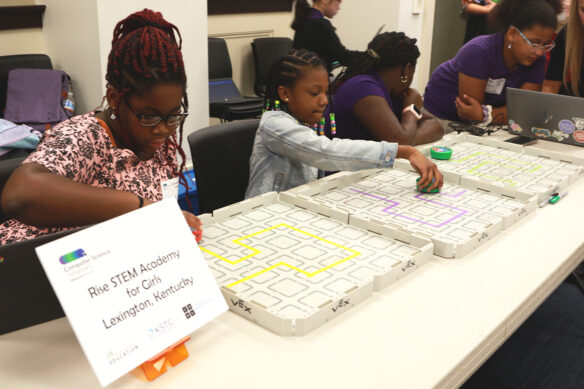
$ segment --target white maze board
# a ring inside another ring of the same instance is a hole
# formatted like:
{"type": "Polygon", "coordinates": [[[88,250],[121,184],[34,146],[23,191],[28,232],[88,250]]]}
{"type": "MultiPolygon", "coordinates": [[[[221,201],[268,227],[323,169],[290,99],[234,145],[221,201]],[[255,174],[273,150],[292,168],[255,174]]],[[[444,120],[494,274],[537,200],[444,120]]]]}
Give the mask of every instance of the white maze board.
{"type": "Polygon", "coordinates": [[[456,185],[445,182],[440,193],[422,193],[416,189],[416,173],[395,168],[393,169],[365,171],[342,175],[337,180],[331,176],[328,182],[317,185],[308,185],[308,189],[292,190],[291,193],[318,203],[348,212],[353,215],[393,226],[431,239],[434,245],[434,254],[449,258],[460,257],[465,255],[476,247],[536,208],[536,196],[532,194],[509,191],[506,196],[501,196],[498,188],[486,183],[476,188],[456,185]]]}
{"type": "MultiPolygon", "coordinates": [[[[416,269],[431,259],[432,247],[431,241],[379,226],[370,226],[373,230],[347,225],[348,216],[322,209],[321,214],[281,201],[275,192],[215,211],[213,217],[202,215],[206,230],[199,245],[232,311],[281,335],[303,335],[344,312],[370,295],[416,269]]],[[[367,227],[369,223],[362,220],[355,223],[367,227]]]]}
{"type": "MultiPolygon", "coordinates": [[[[448,160],[433,160],[443,173],[449,172],[458,174],[463,177],[475,178],[537,194],[539,201],[544,201],[553,193],[564,191],[568,185],[572,183],[584,173],[583,160],[559,154],[511,144],[504,142],[466,135],[456,136],[451,142],[441,142],[440,144],[453,149],[452,159],[448,160]]],[[[425,154],[430,155],[428,146],[425,154]]]]}

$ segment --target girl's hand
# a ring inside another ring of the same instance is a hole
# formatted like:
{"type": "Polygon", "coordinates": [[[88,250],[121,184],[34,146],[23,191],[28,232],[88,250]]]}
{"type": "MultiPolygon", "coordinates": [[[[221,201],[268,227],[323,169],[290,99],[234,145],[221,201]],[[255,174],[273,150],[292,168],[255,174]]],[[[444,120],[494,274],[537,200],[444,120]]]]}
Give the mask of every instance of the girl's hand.
{"type": "Polygon", "coordinates": [[[202,237],[202,230],[203,232],[202,225],[202,221],[196,216],[190,212],[182,210],[183,214],[183,215],[189,226],[190,227],[195,230],[200,232],[202,237]]]}
{"type": "Polygon", "coordinates": [[[481,122],[484,118],[484,114],[482,109],[482,105],[474,98],[465,94],[462,98],[456,96],[455,103],[457,110],[458,116],[462,119],[473,121],[477,121],[481,122]]]}
{"type": "Polygon", "coordinates": [[[441,189],[443,185],[443,176],[434,163],[429,160],[418,150],[412,147],[408,157],[407,158],[414,169],[421,175],[421,180],[416,184],[421,188],[425,188],[429,186],[428,191],[436,189],[441,189]]]}
{"type": "Polygon", "coordinates": [[[412,88],[409,88],[404,92],[403,105],[404,108],[412,104],[416,105],[420,110],[423,104],[421,96],[418,91],[412,88]]]}

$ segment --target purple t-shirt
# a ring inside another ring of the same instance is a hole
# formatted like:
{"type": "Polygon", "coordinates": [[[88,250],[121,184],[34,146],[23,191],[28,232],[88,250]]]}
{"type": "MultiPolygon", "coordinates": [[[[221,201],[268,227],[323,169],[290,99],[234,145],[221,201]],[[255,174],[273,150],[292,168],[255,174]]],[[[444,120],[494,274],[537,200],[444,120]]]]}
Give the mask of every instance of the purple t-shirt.
{"type": "Polygon", "coordinates": [[[503,50],[503,34],[496,33],[489,35],[485,35],[474,38],[462,47],[454,58],[443,63],[433,72],[425,90],[424,101],[424,108],[439,118],[453,120],[459,120],[455,105],[455,99],[458,95],[458,76],[459,72],[471,77],[487,81],[487,89],[484,100],[484,104],[497,107],[506,105],[506,87],[520,88],[526,82],[540,85],[543,81],[545,69],[545,56],[540,57],[530,66],[520,65],[518,69],[513,71],[508,69],[504,63],[502,54],[503,50]]]}
{"type": "Polygon", "coordinates": [[[314,8],[311,8],[308,17],[310,19],[319,19],[324,18],[324,15],[318,10],[314,8]]]}
{"type": "MultiPolygon", "coordinates": [[[[354,76],[342,84],[333,96],[332,104],[337,129],[335,137],[351,139],[376,140],[361,124],[354,114],[354,106],[363,98],[369,96],[380,96],[386,100],[390,108],[399,119],[401,118],[401,101],[392,101],[388,92],[383,82],[376,72],[371,74],[354,76]]],[[[328,118],[328,108],[325,117],[328,118]]],[[[332,134],[328,133],[329,137],[332,134]]]]}

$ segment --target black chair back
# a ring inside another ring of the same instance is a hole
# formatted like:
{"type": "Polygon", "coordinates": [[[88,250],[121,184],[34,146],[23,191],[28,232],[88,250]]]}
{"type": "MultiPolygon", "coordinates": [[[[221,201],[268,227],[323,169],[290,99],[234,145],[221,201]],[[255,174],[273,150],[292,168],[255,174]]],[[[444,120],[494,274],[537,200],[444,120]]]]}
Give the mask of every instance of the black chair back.
{"type": "Polygon", "coordinates": [[[216,209],[244,200],[249,178],[249,160],[252,152],[255,136],[259,123],[259,119],[249,119],[220,124],[204,128],[189,134],[188,139],[191,152],[197,187],[200,213],[210,213],[216,209]]]}
{"type": "Polygon", "coordinates": [[[293,41],[289,38],[285,37],[270,37],[266,38],[255,38],[251,44],[255,68],[255,72],[254,91],[257,96],[265,96],[265,87],[271,66],[277,60],[289,52],[292,48],[293,41]]]}
{"type": "MultiPolygon", "coordinates": [[[[22,162],[26,157],[25,156],[21,156],[17,158],[8,159],[0,161],[0,197],[8,179],[14,170],[20,166],[22,162]]],[[[10,217],[4,213],[4,212],[0,206],[0,223],[1,223],[10,219],[10,217]]]]}
{"type": "Polygon", "coordinates": [[[208,75],[210,80],[222,78],[232,78],[232,68],[228,49],[224,39],[209,37],[208,40],[208,75]]]}
{"type": "Polygon", "coordinates": [[[210,116],[226,121],[251,118],[259,116],[263,108],[263,99],[258,97],[243,97],[232,78],[232,69],[228,49],[224,39],[208,37],[208,41],[209,59],[208,57],[209,73],[209,100],[210,116]]]}
{"type": "Polygon", "coordinates": [[[0,117],[4,117],[4,111],[6,103],[7,83],[9,70],[20,68],[43,69],[53,69],[50,58],[46,55],[42,54],[26,54],[24,55],[14,55],[0,56],[0,117]]]}
{"type": "Polygon", "coordinates": [[[62,317],[64,313],[57,297],[36,254],[35,248],[85,228],[81,227],[76,229],[68,230],[45,235],[16,243],[0,246],[0,257],[4,259],[0,264],[0,285],[5,296],[10,292],[10,298],[0,298],[0,311],[2,315],[0,322],[0,335],[62,317]]]}

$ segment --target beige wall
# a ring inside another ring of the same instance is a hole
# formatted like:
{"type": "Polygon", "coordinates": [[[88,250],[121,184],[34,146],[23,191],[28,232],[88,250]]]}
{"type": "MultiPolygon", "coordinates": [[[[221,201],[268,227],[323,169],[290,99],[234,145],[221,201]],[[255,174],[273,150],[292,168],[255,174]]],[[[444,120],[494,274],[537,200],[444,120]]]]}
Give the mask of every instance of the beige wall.
{"type": "Polygon", "coordinates": [[[46,53],[43,40],[42,29],[40,28],[32,28],[28,29],[6,30],[0,31],[0,55],[32,54],[42,53],[46,53]]]}
{"type": "MultiPolygon", "coordinates": [[[[5,30],[0,30],[0,55],[7,55],[39,53],[45,53],[42,36],[42,28],[31,28],[29,29],[5,30]]],[[[0,0],[0,6],[12,6],[35,5],[35,0],[0,0]]]]}
{"type": "MultiPolygon", "coordinates": [[[[418,68],[413,85],[423,91],[429,75],[432,29],[435,0],[348,0],[342,2],[341,10],[332,21],[342,42],[347,48],[355,50],[364,50],[379,28],[384,24],[384,31],[400,30],[406,32],[409,36],[418,38],[418,43],[422,55],[418,63],[418,68]],[[418,14],[412,13],[417,7],[422,11],[418,14]]],[[[233,78],[243,94],[253,95],[254,69],[250,43],[255,37],[266,36],[284,36],[293,37],[293,30],[289,27],[293,17],[291,12],[278,13],[229,15],[216,15],[208,17],[208,32],[209,36],[226,38],[233,67],[233,78]]]]}
{"type": "Polygon", "coordinates": [[[230,15],[213,15],[208,17],[208,35],[212,37],[219,37],[225,39],[227,43],[233,70],[233,77],[234,81],[244,95],[253,96],[254,68],[253,60],[251,50],[251,43],[255,38],[264,37],[293,37],[292,31],[289,27],[292,19],[291,13],[284,12],[282,13],[265,13],[230,15]]]}

